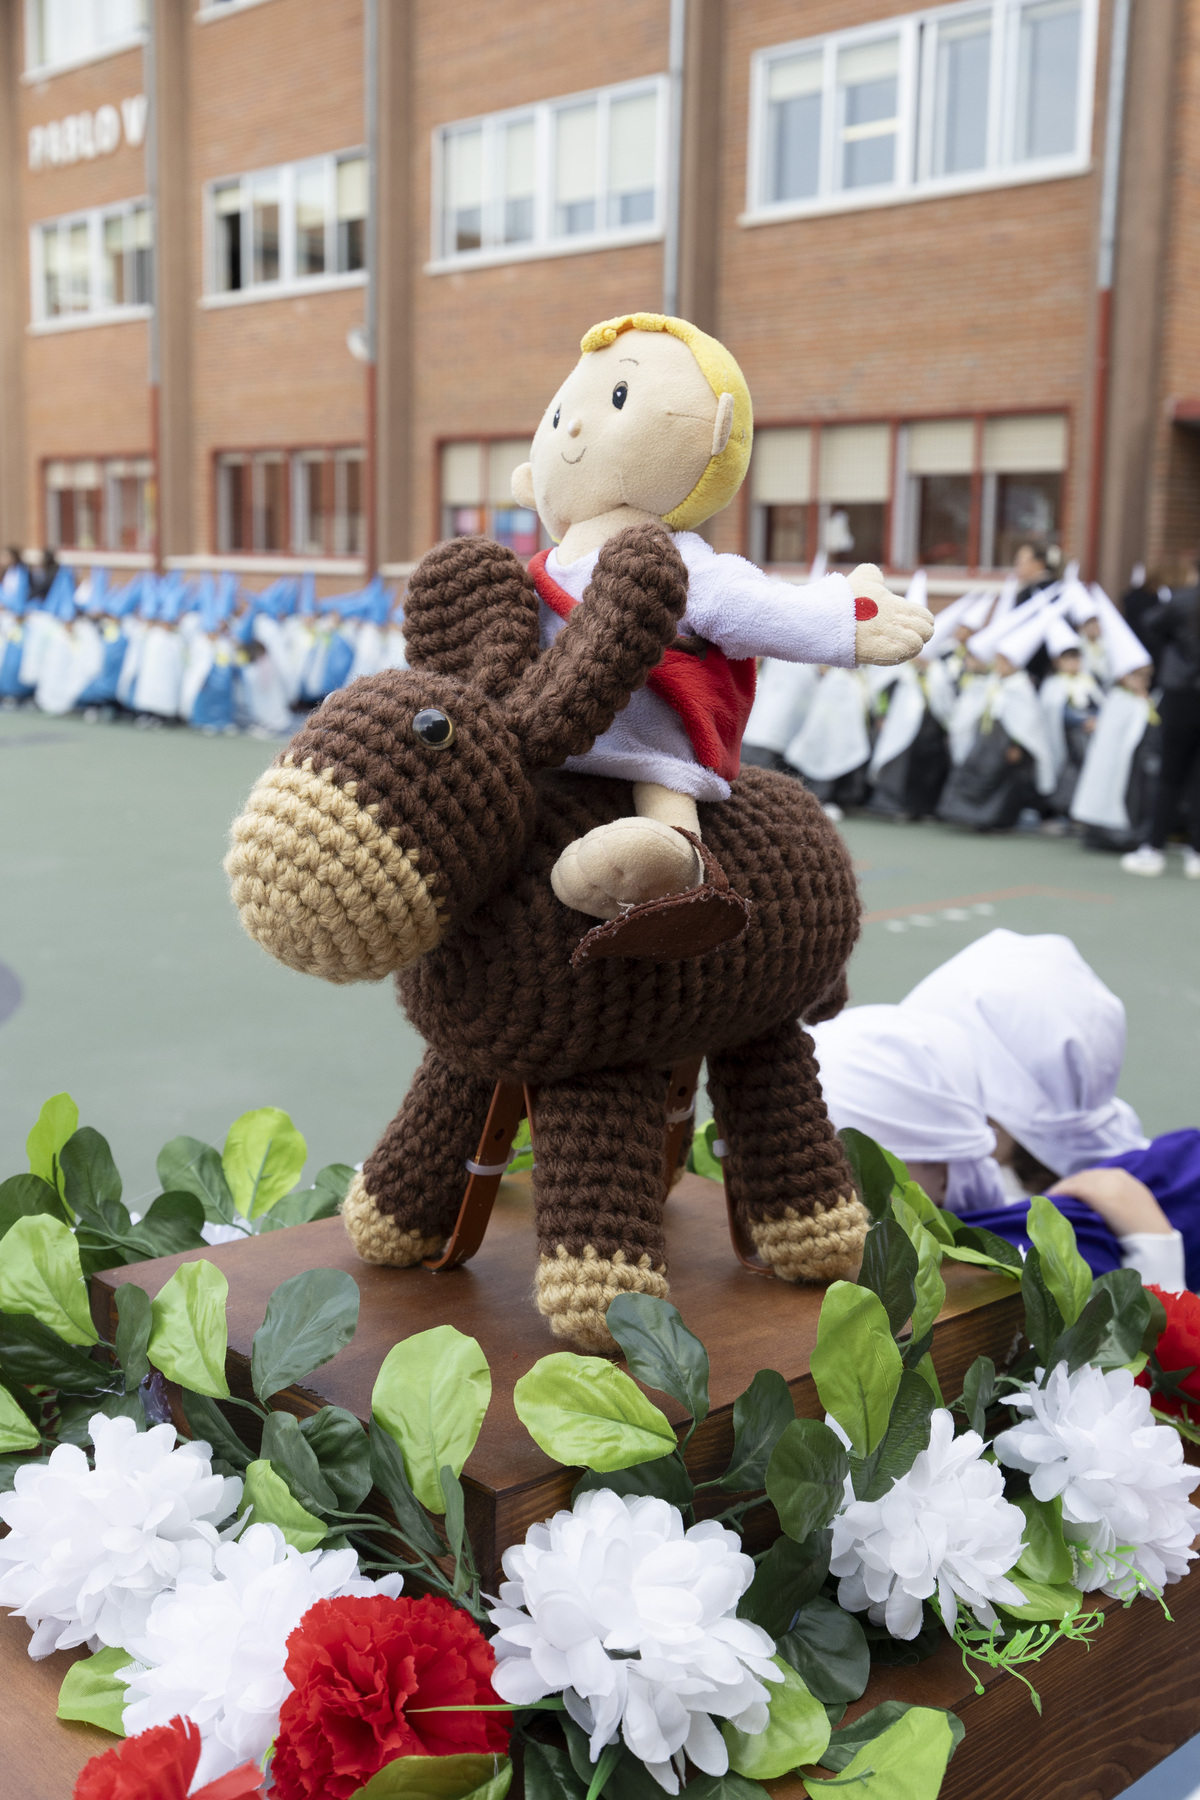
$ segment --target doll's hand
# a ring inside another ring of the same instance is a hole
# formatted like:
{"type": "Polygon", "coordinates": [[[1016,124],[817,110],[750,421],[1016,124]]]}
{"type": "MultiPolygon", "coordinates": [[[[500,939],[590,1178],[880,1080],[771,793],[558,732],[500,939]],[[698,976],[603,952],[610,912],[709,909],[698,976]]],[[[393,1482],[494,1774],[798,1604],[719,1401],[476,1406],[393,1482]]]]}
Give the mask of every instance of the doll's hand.
{"type": "Polygon", "coordinates": [[[701,861],[694,847],[669,826],[649,817],[626,817],[598,827],[568,845],[551,870],[551,884],[556,897],[567,906],[601,919],[616,918],[626,907],[686,891],[700,884],[702,877],[701,861]]]}
{"type": "Polygon", "coordinates": [[[1063,1195],[1077,1198],[1096,1211],[1117,1237],[1125,1237],[1137,1233],[1169,1235],[1173,1230],[1152,1191],[1142,1182],[1125,1170],[1117,1168],[1102,1168],[1083,1171],[1061,1180],[1048,1190],[1048,1197],[1063,1195]]]}
{"type": "Polygon", "coordinates": [[[896,665],[915,657],[932,635],[934,620],[932,613],[891,592],[885,585],[879,568],[872,564],[858,565],[849,578],[855,597],[855,664],[896,665]]]}

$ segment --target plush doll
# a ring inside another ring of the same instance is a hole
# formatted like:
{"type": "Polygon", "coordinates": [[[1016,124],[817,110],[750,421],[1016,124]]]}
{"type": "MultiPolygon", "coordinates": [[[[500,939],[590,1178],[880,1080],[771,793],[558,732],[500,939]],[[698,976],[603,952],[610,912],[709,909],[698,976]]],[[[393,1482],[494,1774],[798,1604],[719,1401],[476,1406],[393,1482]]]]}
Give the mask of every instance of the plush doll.
{"type": "MultiPolygon", "coordinates": [[[[429,1047],[402,1107],[346,1196],[343,1222],[364,1260],[407,1267],[437,1255],[453,1229],[498,1078],[516,1078],[532,1093],[537,1305],[556,1335],[584,1347],[612,1350],[604,1313],[617,1292],[669,1293],[663,1228],[669,1069],[703,1055],[725,1154],[726,1181],[739,1233],[780,1278],[826,1280],[852,1273],[860,1258],[867,1220],[823,1105],[811,1042],[799,1022],[833,1015],[846,1000],[845,967],[859,929],[859,900],[848,852],[814,797],[792,778],[754,767],[696,799],[709,886],[739,915],[741,934],[698,955],[647,941],[648,954],[585,955],[585,940],[615,927],[556,899],[551,877],[568,847],[634,813],[629,781],[561,771],[589,753],[657,669],[692,600],[688,545],[655,518],[604,535],[583,600],[544,648],[539,592],[512,552],[486,539],[453,540],[429,552],[412,577],[406,602],[408,669],[380,672],[328,697],[257,784],[234,830],[226,866],[246,930],[286,965],[341,983],[396,974],[400,1002],[429,1047]]],[[[711,391],[696,459],[703,480],[719,407],[711,391]]],[[[652,334],[628,333],[613,346],[641,350],[652,334]]]]}
{"type": "Polygon", "coordinates": [[[737,555],[717,555],[694,529],[733,499],[748,469],[753,431],[750,395],[739,367],[724,346],[685,321],[657,314],[635,313],[594,326],[582,339],[582,357],[550,402],[533,440],[531,461],[515,471],[512,490],[519,505],[536,509],[558,546],[533,558],[531,569],[540,599],[540,642],[546,649],[584,595],[603,543],[632,524],[660,520],[670,529],[687,570],[689,598],[679,631],[643,687],[586,753],[568,759],[567,769],[631,782],[634,814],[598,828],[567,846],[551,875],[554,891],[565,905],[603,919],[668,895],[695,889],[698,900],[711,898],[700,853],[697,802],[726,801],[738,771],[741,734],[754,699],[756,657],[841,666],[902,663],[918,653],[934,628],[930,612],[887,591],[875,566],[862,564],[848,577],[831,574],[803,588],[771,579],[737,555]]]}

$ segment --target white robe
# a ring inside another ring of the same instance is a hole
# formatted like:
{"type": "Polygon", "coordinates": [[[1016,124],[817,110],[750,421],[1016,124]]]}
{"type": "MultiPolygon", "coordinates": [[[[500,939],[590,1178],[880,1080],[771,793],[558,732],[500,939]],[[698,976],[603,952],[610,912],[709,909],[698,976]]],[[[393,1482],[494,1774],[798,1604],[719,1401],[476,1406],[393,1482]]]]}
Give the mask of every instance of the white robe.
{"type": "Polygon", "coordinates": [[[833,781],[856,770],[869,760],[871,748],[867,722],[868,690],[860,671],[842,668],[828,668],[822,676],[802,727],[784,750],[785,760],[811,781],[833,781]]]}
{"type": "Polygon", "coordinates": [[[924,719],[927,701],[915,664],[910,662],[900,666],[891,689],[889,702],[871,757],[869,774],[874,781],[884,767],[906,751],[916,739],[924,719]]]}
{"type": "Polygon", "coordinates": [[[819,668],[810,664],[796,664],[769,658],[764,660],[758,672],[755,699],[743,736],[743,743],[781,755],[802,728],[816,692],[820,677],[819,668]]]}
{"type": "Polygon", "coordinates": [[[178,717],[186,651],[184,639],[175,627],[155,622],[147,626],[131,702],[134,710],[167,718],[178,717]]]}
{"type": "Polygon", "coordinates": [[[104,661],[104,645],[99,631],[93,620],[78,617],[68,626],[57,620],[51,621],[58,629],[46,635],[35,698],[38,709],[50,715],[61,716],[71,711],[80,695],[101,672],[104,661]]]}
{"type": "Polygon", "coordinates": [[[1111,689],[1105,698],[1088,745],[1070,809],[1070,816],[1078,822],[1120,832],[1130,830],[1126,798],[1132,761],[1149,723],[1151,708],[1149,699],[1118,686],[1111,689]]]}

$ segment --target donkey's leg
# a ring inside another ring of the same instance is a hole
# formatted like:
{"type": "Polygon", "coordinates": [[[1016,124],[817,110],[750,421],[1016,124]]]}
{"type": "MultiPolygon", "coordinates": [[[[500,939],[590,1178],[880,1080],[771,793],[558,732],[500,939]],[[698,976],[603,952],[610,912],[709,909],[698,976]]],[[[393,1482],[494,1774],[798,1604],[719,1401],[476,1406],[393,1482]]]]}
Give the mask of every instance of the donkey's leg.
{"type": "Polygon", "coordinates": [[[827,1281],[850,1275],[860,1259],[868,1221],[822,1099],[811,1039],[793,1021],[766,1036],[708,1059],[708,1090],[726,1149],[724,1171],[734,1209],[761,1257],[785,1280],[827,1281]]]}
{"type": "Polygon", "coordinates": [[[642,1065],[579,1076],[539,1088],[533,1104],[534,1195],[540,1255],[536,1281],[536,1303],[555,1335],[592,1350],[610,1351],[615,1347],[604,1320],[608,1305],[618,1293],[630,1290],[667,1298],[663,1210],[667,1085],[661,1072],[642,1065]]]}
{"type": "Polygon", "coordinates": [[[341,1210],[345,1226],[360,1256],[367,1262],[407,1267],[435,1254],[452,1230],[467,1182],[466,1159],[474,1155],[495,1084],[452,1069],[434,1050],[428,1048],[399,1112],[353,1182],[341,1210]]]}

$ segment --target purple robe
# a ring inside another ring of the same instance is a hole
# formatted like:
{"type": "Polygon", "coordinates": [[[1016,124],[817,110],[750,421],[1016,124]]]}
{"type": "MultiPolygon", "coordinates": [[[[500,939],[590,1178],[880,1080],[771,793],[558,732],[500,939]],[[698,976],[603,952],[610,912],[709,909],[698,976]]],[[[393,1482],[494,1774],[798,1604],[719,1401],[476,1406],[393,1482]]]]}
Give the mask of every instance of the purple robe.
{"type": "MultiPolygon", "coordinates": [[[[1144,1183],[1154,1194],[1170,1223],[1183,1236],[1187,1287],[1200,1292],[1200,1130],[1185,1129],[1159,1136],[1143,1150],[1133,1150],[1104,1160],[1092,1166],[1122,1168],[1144,1183]]],[[[1091,1207],[1071,1196],[1055,1196],[1054,1203],[1075,1229],[1079,1250],[1096,1276],[1122,1266],[1120,1243],[1112,1231],[1091,1207]]],[[[962,1223],[988,1230],[1025,1251],[1030,1247],[1027,1225],[1029,1200],[1001,1208],[975,1211],[963,1216],[962,1223]]]]}

